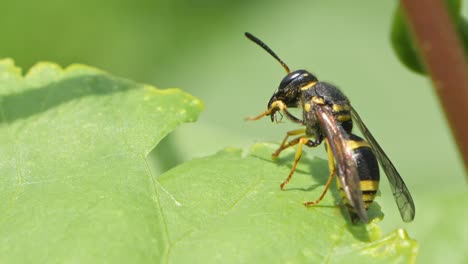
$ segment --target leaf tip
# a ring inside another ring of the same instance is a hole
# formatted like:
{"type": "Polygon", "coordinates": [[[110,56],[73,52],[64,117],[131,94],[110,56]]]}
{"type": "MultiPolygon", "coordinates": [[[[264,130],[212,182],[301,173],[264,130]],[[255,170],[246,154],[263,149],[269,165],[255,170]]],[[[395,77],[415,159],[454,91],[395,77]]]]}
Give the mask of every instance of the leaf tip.
{"type": "Polygon", "coordinates": [[[9,77],[7,76],[13,76],[17,79],[20,79],[22,76],[22,70],[21,68],[16,66],[14,60],[10,58],[3,58],[5,59],[0,59],[0,70],[1,76],[0,74],[0,79],[4,79],[9,77]]]}

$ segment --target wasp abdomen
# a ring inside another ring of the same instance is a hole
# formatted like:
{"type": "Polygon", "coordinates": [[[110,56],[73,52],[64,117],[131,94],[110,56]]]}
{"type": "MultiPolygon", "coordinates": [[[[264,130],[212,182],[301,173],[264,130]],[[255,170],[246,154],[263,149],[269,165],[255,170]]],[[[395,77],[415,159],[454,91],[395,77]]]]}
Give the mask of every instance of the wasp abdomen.
{"type": "MultiPolygon", "coordinates": [[[[377,193],[380,177],[377,159],[370,146],[365,140],[353,134],[351,134],[349,139],[346,142],[349,148],[351,148],[353,153],[352,157],[356,165],[360,182],[360,186],[362,194],[362,199],[367,210],[372,203],[377,193]]],[[[344,204],[349,212],[352,221],[355,222],[359,221],[359,217],[354,209],[351,205],[339,181],[337,181],[338,188],[344,204]]]]}

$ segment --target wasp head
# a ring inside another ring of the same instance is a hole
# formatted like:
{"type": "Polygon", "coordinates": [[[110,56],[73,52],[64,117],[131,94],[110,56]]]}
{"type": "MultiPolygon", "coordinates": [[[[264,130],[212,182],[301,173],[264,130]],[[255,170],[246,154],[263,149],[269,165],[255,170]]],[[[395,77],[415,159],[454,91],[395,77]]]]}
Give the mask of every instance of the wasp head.
{"type": "MultiPolygon", "coordinates": [[[[288,107],[298,107],[301,97],[301,93],[303,88],[309,85],[313,86],[314,83],[318,81],[316,77],[308,71],[304,70],[297,70],[286,75],[281,82],[277,91],[273,95],[269,101],[267,106],[269,110],[274,101],[281,101],[288,107]]],[[[279,109],[274,109],[271,114],[271,120],[274,121],[275,119],[275,115],[279,109]]]]}

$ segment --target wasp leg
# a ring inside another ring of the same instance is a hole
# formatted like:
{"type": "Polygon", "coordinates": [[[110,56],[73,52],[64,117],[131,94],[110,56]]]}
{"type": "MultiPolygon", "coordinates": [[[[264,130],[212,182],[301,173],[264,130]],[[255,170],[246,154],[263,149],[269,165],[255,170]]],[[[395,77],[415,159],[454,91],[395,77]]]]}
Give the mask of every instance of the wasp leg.
{"type": "Polygon", "coordinates": [[[245,118],[245,120],[250,121],[255,121],[260,119],[266,116],[270,115],[273,110],[274,109],[269,109],[267,110],[261,114],[257,116],[253,117],[249,117],[245,118]]]}
{"type": "Polygon", "coordinates": [[[281,112],[291,121],[300,125],[305,125],[304,121],[296,117],[289,112],[286,108],[286,107],[285,105],[281,112]]]}
{"type": "Polygon", "coordinates": [[[290,180],[296,169],[298,163],[302,155],[302,147],[304,144],[310,147],[314,147],[321,143],[318,141],[312,141],[305,136],[301,136],[287,143],[287,147],[293,146],[297,144],[298,145],[297,150],[295,156],[295,160],[293,164],[292,168],[287,178],[286,179],[280,186],[281,189],[284,189],[284,187],[290,180]]]}
{"type": "Polygon", "coordinates": [[[293,175],[297,165],[302,155],[302,145],[306,144],[309,140],[307,137],[301,136],[303,137],[299,137],[293,140],[288,143],[288,146],[298,145],[297,150],[295,156],[295,160],[293,164],[292,168],[287,178],[281,183],[280,187],[283,191],[285,185],[289,182],[293,175]]]}
{"type": "MultiPolygon", "coordinates": [[[[305,129],[299,129],[297,130],[293,130],[286,133],[286,137],[283,140],[280,147],[271,155],[273,159],[278,157],[281,152],[285,149],[293,146],[299,143],[300,138],[306,138],[305,136],[300,134],[305,134],[305,129]],[[293,136],[294,135],[302,135],[298,137],[286,143],[287,139],[291,136],[293,136]]],[[[303,144],[305,144],[309,147],[315,147],[321,144],[321,143],[323,139],[322,138],[318,138],[314,141],[308,139],[306,143],[303,144]]]]}
{"type": "Polygon", "coordinates": [[[260,119],[266,116],[268,116],[277,112],[277,111],[281,111],[284,109],[286,109],[286,105],[281,101],[274,101],[270,107],[270,108],[265,111],[259,115],[254,117],[247,117],[246,120],[251,121],[255,121],[260,119]]]}
{"type": "Polygon", "coordinates": [[[280,146],[272,155],[273,158],[277,158],[281,152],[285,149],[295,145],[298,144],[300,138],[304,136],[303,135],[289,142],[287,142],[287,139],[291,136],[305,134],[305,129],[298,129],[296,130],[288,131],[280,146]]]}
{"type": "Polygon", "coordinates": [[[318,204],[323,198],[326,194],[336,173],[336,170],[334,162],[334,157],[333,153],[330,148],[329,150],[328,144],[328,140],[326,140],[326,144],[328,156],[328,162],[330,174],[324,190],[320,196],[317,200],[304,203],[305,206],[310,206],[318,204]]]}

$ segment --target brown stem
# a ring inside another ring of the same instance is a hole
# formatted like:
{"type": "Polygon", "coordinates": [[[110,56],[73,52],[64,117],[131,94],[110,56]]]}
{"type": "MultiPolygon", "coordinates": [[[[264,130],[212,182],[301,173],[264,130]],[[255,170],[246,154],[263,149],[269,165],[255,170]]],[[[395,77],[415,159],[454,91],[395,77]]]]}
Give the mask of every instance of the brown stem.
{"type": "Polygon", "coordinates": [[[444,110],[449,124],[463,158],[465,166],[465,172],[468,172],[468,67],[466,57],[453,23],[448,14],[444,0],[428,0],[424,1],[408,0],[401,0],[401,4],[406,14],[407,20],[411,28],[427,71],[432,79],[433,85],[444,110]]]}

